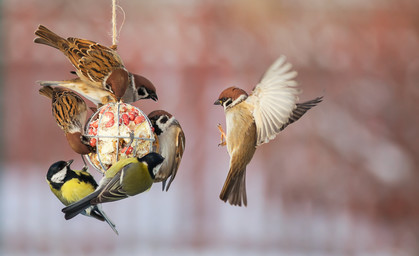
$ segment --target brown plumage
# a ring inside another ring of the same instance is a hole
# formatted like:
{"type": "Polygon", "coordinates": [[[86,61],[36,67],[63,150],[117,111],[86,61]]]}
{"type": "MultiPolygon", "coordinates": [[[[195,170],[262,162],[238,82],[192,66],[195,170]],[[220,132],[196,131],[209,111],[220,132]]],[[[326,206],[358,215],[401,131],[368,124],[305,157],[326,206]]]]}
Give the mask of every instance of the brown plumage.
{"type": "Polygon", "coordinates": [[[33,41],[36,43],[48,45],[61,51],[69,60],[76,69],[76,72],[82,81],[89,85],[103,89],[112,91],[118,99],[122,98],[128,86],[129,80],[128,73],[125,68],[121,59],[116,51],[110,48],[101,45],[93,41],[71,37],[64,39],[48,29],[44,26],[40,25],[35,33],[38,37],[33,41]]]}
{"type": "MultiPolygon", "coordinates": [[[[251,117],[251,106],[244,102],[240,102],[237,106],[226,111],[227,125],[227,140],[226,138],[227,149],[230,156],[230,166],[228,174],[220,195],[220,199],[224,201],[228,201],[233,205],[241,206],[242,204],[247,205],[247,200],[245,180],[246,174],[246,167],[252,158],[256,149],[256,127],[251,117]]],[[[239,97],[233,96],[233,101],[239,97]]]]}
{"type": "Polygon", "coordinates": [[[112,102],[117,102],[117,98],[110,90],[106,90],[98,87],[92,86],[84,82],[79,78],[74,79],[59,81],[37,81],[42,86],[62,87],[69,89],[78,93],[82,95],[95,104],[99,106],[112,102]]]}
{"type": "Polygon", "coordinates": [[[154,182],[162,182],[162,189],[168,191],[168,190],[176,175],[185,149],[185,135],[178,121],[169,112],[162,110],[155,110],[148,115],[158,139],[160,147],[158,152],[165,158],[159,172],[156,174],[154,182]],[[166,185],[166,180],[169,180],[167,186],[166,185]]]}
{"type": "Polygon", "coordinates": [[[225,182],[220,195],[220,199],[233,205],[247,205],[246,186],[245,184],[246,168],[255,153],[256,147],[273,139],[281,131],[290,124],[296,121],[310,109],[322,101],[322,97],[317,98],[303,103],[297,103],[299,90],[295,88],[297,84],[293,79],[296,75],[296,71],[291,71],[292,66],[285,61],[285,57],[281,56],[267,71],[260,81],[253,90],[250,96],[242,89],[235,87],[230,87],[222,91],[219,97],[214,104],[223,106],[226,117],[227,132],[226,135],[219,124],[222,142],[218,145],[227,145],[227,150],[230,156],[230,168],[225,182]],[[225,142],[222,140],[226,138],[225,142]]]}
{"type": "Polygon", "coordinates": [[[68,143],[76,153],[83,154],[87,154],[95,150],[91,147],[82,142],[81,136],[83,131],[82,130],[86,120],[87,107],[83,99],[75,93],[67,89],[56,87],[44,86],[39,89],[39,93],[51,99],[52,101],[52,113],[57,124],[65,133],[68,143]]]}
{"type": "Polygon", "coordinates": [[[156,89],[153,83],[148,79],[143,76],[132,73],[130,73],[130,81],[129,86],[126,91],[123,97],[122,96],[122,101],[128,103],[137,101],[143,99],[151,99],[157,102],[158,98],[156,93],[156,89]]]}

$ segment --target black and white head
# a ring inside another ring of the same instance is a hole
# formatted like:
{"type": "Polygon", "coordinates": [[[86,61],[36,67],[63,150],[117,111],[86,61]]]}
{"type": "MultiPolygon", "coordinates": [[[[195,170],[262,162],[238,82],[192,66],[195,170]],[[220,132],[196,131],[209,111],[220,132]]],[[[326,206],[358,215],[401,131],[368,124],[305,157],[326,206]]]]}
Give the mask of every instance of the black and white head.
{"type": "Polygon", "coordinates": [[[214,105],[221,105],[225,108],[223,109],[226,110],[240,103],[246,99],[247,99],[248,95],[245,91],[239,88],[235,87],[229,87],[221,92],[218,99],[214,102],[214,105]]]}
{"type": "Polygon", "coordinates": [[[148,114],[148,117],[151,122],[154,129],[154,131],[157,135],[158,136],[168,129],[172,124],[177,122],[177,120],[169,113],[163,110],[155,110],[148,114]]]}
{"type": "Polygon", "coordinates": [[[64,184],[67,179],[68,173],[69,170],[70,172],[70,166],[73,161],[74,160],[72,160],[66,161],[59,161],[51,165],[47,173],[46,177],[47,179],[53,187],[57,189],[64,184]]]}
{"type": "Polygon", "coordinates": [[[139,162],[142,162],[146,164],[151,177],[152,177],[153,180],[159,171],[162,164],[164,160],[164,156],[163,158],[160,154],[153,152],[152,152],[138,159],[139,162]]]}
{"type": "Polygon", "coordinates": [[[132,76],[132,84],[134,85],[135,95],[135,102],[136,100],[147,99],[151,99],[155,101],[159,100],[156,93],[156,89],[152,82],[150,81],[146,78],[142,76],[135,74],[131,74],[132,76]]]}

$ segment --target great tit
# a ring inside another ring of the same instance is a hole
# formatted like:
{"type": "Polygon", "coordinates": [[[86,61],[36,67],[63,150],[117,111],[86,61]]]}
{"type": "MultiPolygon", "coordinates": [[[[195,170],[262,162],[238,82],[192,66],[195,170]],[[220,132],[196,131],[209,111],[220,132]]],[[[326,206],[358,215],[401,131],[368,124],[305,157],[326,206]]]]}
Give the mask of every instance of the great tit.
{"type": "MultiPolygon", "coordinates": [[[[70,166],[73,160],[68,161],[59,161],[51,165],[47,173],[46,178],[51,190],[58,199],[66,206],[78,201],[95,191],[98,185],[91,174],[87,172],[87,167],[80,171],[70,169],[70,166]]],[[[93,205],[80,211],[83,215],[92,217],[102,221],[106,221],[114,231],[118,235],[115,225],[107,216],[101,208],[101,205],[93,205]]]]}
{"type": "Polygon", "coordinates": [[[65,219],[71,219],[87,208],[102,203],[115,201],[136,195],[150,189],[164,159],[159,153],[152,152],[140,158],[132,158],[122,159],[108,169],[99,184],[98,188],[92,193],[79,201],[72,204],[62,209],[65,214],[65,219]]]}

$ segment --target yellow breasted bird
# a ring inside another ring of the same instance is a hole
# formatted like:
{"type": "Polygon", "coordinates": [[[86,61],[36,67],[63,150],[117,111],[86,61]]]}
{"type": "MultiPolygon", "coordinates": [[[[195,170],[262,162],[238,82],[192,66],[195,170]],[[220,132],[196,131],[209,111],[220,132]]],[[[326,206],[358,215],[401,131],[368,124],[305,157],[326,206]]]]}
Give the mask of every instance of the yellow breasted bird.
{"type": "Polygon", "coordinates": [[[82,212],[87,208],[102,203],[115,201],[139,194],[151,188],[156,175],[160,168],[164,159],[161,155],[154,152],[152,152],[140,158],[134,158],[122,159],[112,166],[107,170],[98,187],[95,191],[81,200],[70,205],[62,209],[65,214],[65,219],[70,219],[82,212]]]}
{"type": "MultiPolygon", "coordinates": [[[[82,171],[72,170],[70,166],[73,160],[66,161],[59,161],[51,165],[47,173],[46,178],[51,190],[58,199],[66,206],[78,201],[95,191],[98,185],[91,174],[86,171],[85,167],[82,171]]],[[[100,205],[96,205],[85,208],[81,212],[83,215],[92,217],[102,221],[106,221],[117,235],[118,233],[115,227],[115,225],[107,216],[102,209],[100,205]]]]}

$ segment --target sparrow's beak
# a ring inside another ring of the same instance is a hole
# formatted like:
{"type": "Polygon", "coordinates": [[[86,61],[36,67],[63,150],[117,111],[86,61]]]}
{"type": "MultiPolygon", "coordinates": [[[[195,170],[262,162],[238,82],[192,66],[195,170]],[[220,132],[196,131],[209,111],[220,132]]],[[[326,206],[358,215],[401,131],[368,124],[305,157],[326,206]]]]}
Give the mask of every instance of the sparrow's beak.
{"type": "Polygon", "coordinates": [[[214,104],[215,105],[222,105],[222,101],[219,99],[215,101],[214,104]]]}
{"type": "Polygon", "coordinates": [[[70,166],[74,160],[72,159],[68,161],[67,162],[67,166],[70,166]]]}
{"type": "Polygon", "coordinates": [[[157,102],[158,100],[157,94],[151,94],[150,97],[151,99],[157,102]]]}

